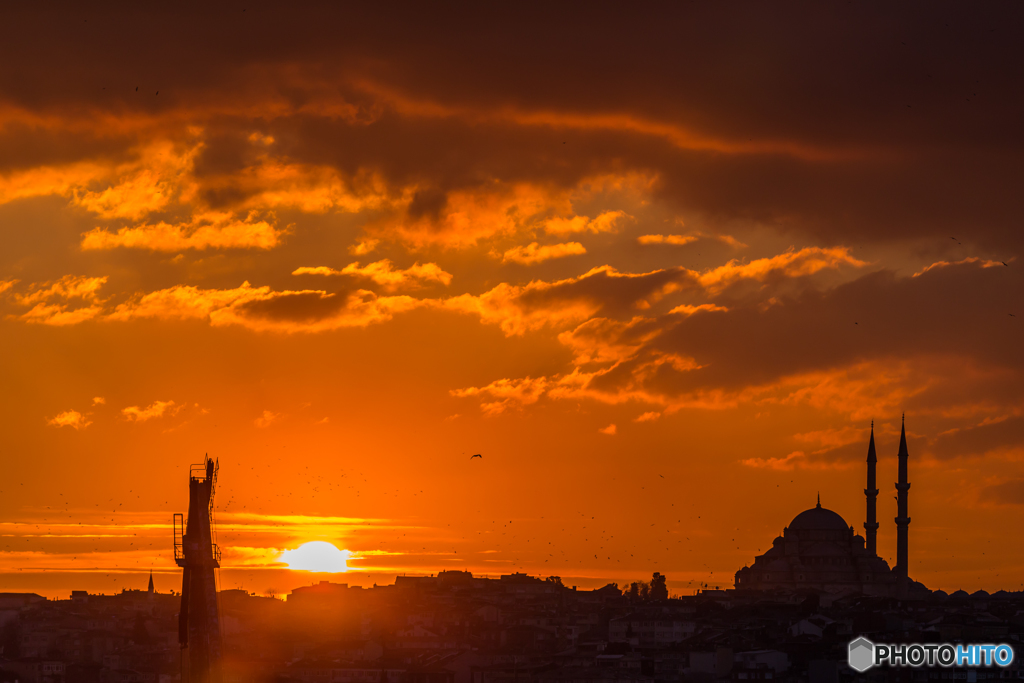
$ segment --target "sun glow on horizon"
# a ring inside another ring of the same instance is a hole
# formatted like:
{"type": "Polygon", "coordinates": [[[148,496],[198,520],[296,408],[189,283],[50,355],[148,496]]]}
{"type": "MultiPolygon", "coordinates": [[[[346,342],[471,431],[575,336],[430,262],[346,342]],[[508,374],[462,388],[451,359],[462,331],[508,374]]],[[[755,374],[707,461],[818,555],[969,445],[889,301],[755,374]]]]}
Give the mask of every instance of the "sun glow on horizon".
{"type": "Polygon", "coordinates": [[[279,557],[279,561],[286,563],[291,570],[324,573],[340,573],[348,571],[347,561],[352,555],[351,551],[339,549],[331,543],[324,541],[315,541],[302,544],[296,549],[283,551],[279,557]]]}

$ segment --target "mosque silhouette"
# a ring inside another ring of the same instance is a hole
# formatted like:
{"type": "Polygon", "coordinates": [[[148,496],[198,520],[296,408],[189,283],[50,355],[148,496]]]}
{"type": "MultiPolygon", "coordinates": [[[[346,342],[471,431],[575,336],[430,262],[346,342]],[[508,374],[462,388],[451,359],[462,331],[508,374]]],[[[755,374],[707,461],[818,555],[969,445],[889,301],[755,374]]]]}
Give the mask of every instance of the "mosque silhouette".
{"type": "Polygon", "coordinates": [[[867,471],[865,536],[858,535],[842,516],[821,506],[819,494],[817,506],[797,515],[765,553],[756,557],[753,566],[745,566],[735,573],[735,589],[743,591],[812,591],[837,595],[859,594],[903,598],[929,593],[924,585],[908,578],[908,531],[909,527],[907,466],[908,454],[904,418],[898,454],[897,513],[895,520],[897,532],[897,561],[893,569],[877,553],[876,537],[879,526],[876,520],[876,456],[872,422],[867,459],[867,471]]]}

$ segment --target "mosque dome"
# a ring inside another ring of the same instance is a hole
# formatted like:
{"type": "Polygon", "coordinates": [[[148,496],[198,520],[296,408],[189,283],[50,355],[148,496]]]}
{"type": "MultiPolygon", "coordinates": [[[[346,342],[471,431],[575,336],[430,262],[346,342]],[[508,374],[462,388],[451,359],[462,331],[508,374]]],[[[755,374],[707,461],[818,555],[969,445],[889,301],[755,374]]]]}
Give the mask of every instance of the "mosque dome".
{"type": "Polygon", "coordinates": [[[790,524],[788,528],[795,531],[814,530],[834,530],[841,531],[849,529],[849,525],[838,513],[821,507],[819,502],[817,507],[809,509],[797,515],[790,524]]]}

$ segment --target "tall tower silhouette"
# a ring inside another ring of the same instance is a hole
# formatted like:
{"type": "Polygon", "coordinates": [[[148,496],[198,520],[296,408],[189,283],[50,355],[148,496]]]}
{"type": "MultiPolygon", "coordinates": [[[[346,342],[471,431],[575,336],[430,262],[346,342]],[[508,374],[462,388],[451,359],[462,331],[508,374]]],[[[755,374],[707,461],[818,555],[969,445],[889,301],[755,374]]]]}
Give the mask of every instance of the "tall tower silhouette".
{"type": "Polygon", "coordinates": [[[183,576],[179,617],[179,641],[181,648],[188,650],[188,675],[182,680],[191,683],[220,683],[220,664],[222,647],[215,575],[214,570],[219,567],[220,551],[214,543],[212,515],[213,501],[218,463],[207,457],[202,465],[194,465],[190,468],[189,489],[189,508],[187,520],[182,524],[182,514],[174,514],[174,550],[176,563],[183,568],[183,576]]]}
{"type": "Polygon", "coordinates": [[[877,462],[873,432],[873,422],[872,420],[870,438],[867,457],[867,487],[864,491],[866,498],[866,521],[864,525],[866,533],[866,550],[873,555],[877,555],[877,530],[879,526],[876,519],[876,500],[879,492],[876,486],[876,462],[877,462]]]}
{"type": "Polygon", "coordinates": [[[908,480],[908,452],[905,431],[905,416],[904,414],[898,457],[898,480],[896,484],[897,496],[897,516],[895,520],[897,528],[897,559],[895,568],[897,579],[897,589],[900,597],[906,597],[908,588],[908,528],[911,520],[908,513],[908,492],[911,486],[908,480]]]}

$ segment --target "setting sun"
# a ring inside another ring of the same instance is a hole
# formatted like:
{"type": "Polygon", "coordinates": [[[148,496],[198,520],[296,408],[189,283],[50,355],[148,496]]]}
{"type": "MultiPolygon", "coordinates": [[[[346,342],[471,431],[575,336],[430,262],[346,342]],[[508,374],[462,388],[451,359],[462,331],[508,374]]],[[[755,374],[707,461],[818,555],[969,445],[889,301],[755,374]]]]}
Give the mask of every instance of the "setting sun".
{"type": "Polygon", "coordinates": [[[348,550],[340,550],[331,543],[323,541],[315,541],[303,544],[297,549],[283,551],[278,559],[287,564],[289,569],[294,570],[328,573],[348,572],[347,561],[351,554],[348,550]]]}

